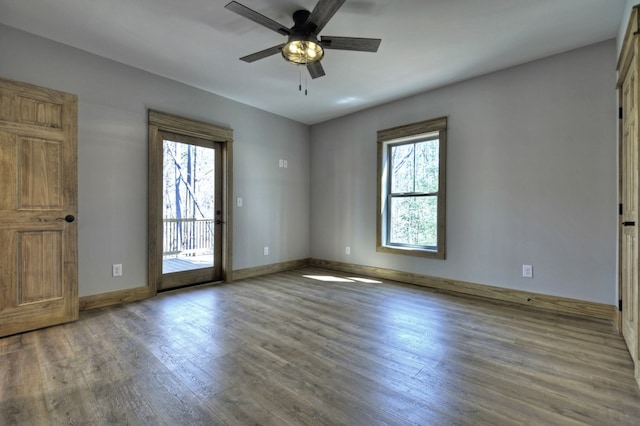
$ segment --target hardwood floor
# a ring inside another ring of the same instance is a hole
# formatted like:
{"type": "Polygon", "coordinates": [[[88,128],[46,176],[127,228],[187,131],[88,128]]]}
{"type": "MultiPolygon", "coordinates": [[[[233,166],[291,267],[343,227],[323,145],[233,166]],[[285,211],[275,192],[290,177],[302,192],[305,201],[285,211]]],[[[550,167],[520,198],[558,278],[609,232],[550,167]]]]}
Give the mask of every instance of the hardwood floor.
{"type": "Polygon", "coordinates": [[[216,286],[206,286],[164,293],[150,300],[83,312],[78,322],[0,339],[0,425],[98,424],[235,425],[260,424],[285,425],[452,425],[456,424],[637,425],[640,418],[640,393],[633,378],[633,367],[623,341],[608,321],[570,317],[508,304],[456,296],[392,282],[376,283],[351,280],[337,272],[308,268],[216,286]],[[323,276],[324,281],[304,276],[323,276]]]}

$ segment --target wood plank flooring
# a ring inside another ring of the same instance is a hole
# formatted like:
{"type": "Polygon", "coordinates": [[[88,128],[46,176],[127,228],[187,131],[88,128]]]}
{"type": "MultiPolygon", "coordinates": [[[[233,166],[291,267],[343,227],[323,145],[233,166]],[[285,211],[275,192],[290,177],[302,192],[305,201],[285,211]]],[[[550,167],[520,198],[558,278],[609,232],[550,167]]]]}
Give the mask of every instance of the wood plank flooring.
{"type": "Polygon", "coordinates": [[[117,424],[166,425],[485,425],[539,424],[544,425],[640,425],[640,393],[634,381],[632,364],[623,341],[610,322],[565,316],[513,305],[451,295],[393,282],[368,282],[323,269],[307,268],[216,286],[205,286],[164,293],[150,300],[83,312],[78,322],[0,339],[0,425],[117,424]]]}

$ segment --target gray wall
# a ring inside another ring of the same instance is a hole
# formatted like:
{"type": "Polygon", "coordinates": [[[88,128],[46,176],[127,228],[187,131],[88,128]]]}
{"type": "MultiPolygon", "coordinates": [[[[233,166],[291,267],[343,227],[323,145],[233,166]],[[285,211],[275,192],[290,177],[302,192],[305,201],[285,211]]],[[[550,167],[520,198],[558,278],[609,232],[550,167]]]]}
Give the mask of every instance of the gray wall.
{"type": "Polygon", "coordinates": [[[0,75],[77,94],[79,98],[79,273],[81,296],[146,285],[146,109],[154,108],[235,129],[234,195],[244,197],[244,207],[235,209],[234,244],[234,270],[308,257],[368,265],[611,304],[616,302],[616,158],[615,75],[616,45],[613,40],[499,72],[310,127],[202,91],[4,26],[0,26],[0,75]],[[444,261],[375,253],[376,130],[443,115],[449,116],[447,257],[444,261]],[[521,279],[521,264],[534,264],[534,279],[521,279]],[[112,263],[124,264],[124,277],[111,278],[112,263]],[[278,168],[278,158],[288,159],[289,169],[278,168]],[[265,244],[272,249],[268,258],[261,253],[265,244]],[[344,255],[344,246],[351,246],[351,256],[344,255]]]}
{"type": "Polygon", "coordinates": [[[631,12],[632,8],[637,4],[638,4],[638,0],[626,0],[625,5],[624,11],[622,16],[617,39],[617,51],[619,52],[622,46],[623,41],[626,30],[628,25],[631,12]]]}
{"type": "Polygon", "coordinates": [[[78,138],[79,206],[78,219],[79,241],[79,293],[84,296],[146,285],[147,207],[147,109],[154,109],[205,121],[234,129],[234,195],[244,197],[244,207],[235,208],[233,268],[238,269],[309,257],[309,127],[302,124],[142,71],[5,26],[0,26],[0,76],[44,86],[78,95],[79,105],[78,138]],[[124,277],[111,278],[112,263],[123,263],[124,277]],[[289,160],[287,170],[277,167],[280,158],[289,160]],[[263,256],[263,246],[270,246],[270,256],[263,256]]]}
{"type": "Polygon", "coordinates": [[[612,40],[502,71],[313,126],[311,131],[311,257],[378,267],[610,304],[616,304],[617,207],[615,85],[616,42],[612,40]],[[448,115],[447,236],[447,260],[435,260],[376,252],[376,130],[448,115]],[[521,278],[522,264],[533,264],[534,279],[521,278]],[[345,246],[351,246],[351,255],[345,255],[345,246]]]}

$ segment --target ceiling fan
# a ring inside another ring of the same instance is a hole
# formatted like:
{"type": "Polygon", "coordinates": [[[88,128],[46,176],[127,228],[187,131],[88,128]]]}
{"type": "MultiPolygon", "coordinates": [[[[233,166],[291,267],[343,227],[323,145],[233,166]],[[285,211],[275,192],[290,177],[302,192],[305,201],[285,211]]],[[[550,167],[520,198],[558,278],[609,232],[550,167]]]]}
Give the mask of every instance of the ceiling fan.
{"type": "Polygon", "coordinates": [[[304,65],[313,79],[324,76],[325,72],[320,62],[324,54],[324,49],[345,50],[368,52],[376,52],[382,39],[328,36],[321,36],[319,41],[317,36],[340,7],[344,4],[345,0],[319,0],[312,12],[303,9],[293,12],[294,27],[289,28],[235,1],[228,3],[225,8],[278,33],[289,38],[286,42],[240,58],[240,60],[250,63],[279,53],[288,61],[298,65],[304,65]]]}

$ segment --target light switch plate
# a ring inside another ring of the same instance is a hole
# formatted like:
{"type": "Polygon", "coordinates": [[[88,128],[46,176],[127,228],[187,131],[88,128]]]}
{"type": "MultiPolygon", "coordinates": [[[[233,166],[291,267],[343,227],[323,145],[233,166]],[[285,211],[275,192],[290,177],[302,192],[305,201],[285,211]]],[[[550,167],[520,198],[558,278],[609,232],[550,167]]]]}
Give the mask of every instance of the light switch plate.
{"type": "Polygon", "coordinates": [[[113,264],[112,267],[112,276],[114,277],[118,277],[122,276],[122,264],[113,264]]]}

